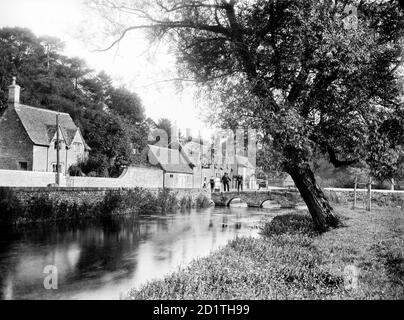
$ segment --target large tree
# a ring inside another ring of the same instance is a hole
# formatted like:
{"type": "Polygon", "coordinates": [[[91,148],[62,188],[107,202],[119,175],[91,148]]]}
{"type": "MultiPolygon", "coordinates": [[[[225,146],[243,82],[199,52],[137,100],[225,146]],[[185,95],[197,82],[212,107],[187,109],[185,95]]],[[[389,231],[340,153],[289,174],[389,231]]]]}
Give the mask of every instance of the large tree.
{"type": "Polygon", "coordinates": [[[259,129],[264,149],[270,149],[281,168],[291,176],[300,192],[318,229],[323,231],[338,224],[338,219],[315,179],[309,164],[314,154],[319,151],[327,155],[330,162],[336,167],[351,165],[361,159],[368,162],[374,175],[381,176],[391,174],[399,156],[397,145],[402,144],[403,116],[398,97],[400,88],[397,70],[403,60],[402,40],[404,25],[404,14],[397,1],[327,1],[285,0],[159,0],[153,1],[95,0],[97,7],[113,26],[115,38],[110,47],[118,43],[129,31],[145,29],[153,39],[167,37],[175,46],[179,70],[195,79],[202,87],[215,93],[218,120],[224,125],[234,123],[259,129]],[[388,123],[394,123],[398,131],[392,140],[388,123]]]}

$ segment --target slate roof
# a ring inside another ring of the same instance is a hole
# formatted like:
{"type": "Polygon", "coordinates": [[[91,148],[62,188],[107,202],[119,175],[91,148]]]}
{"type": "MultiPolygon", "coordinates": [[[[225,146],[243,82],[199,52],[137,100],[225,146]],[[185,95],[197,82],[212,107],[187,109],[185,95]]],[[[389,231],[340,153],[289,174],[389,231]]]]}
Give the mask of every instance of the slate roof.
{"type": "MultiPolygon", "coordinates": [[[[37,145],[49,146],[56,132],[56,118],[57,112],[51,110],[33,107],[21,104],[15,106],[15,110],[32,142],[37,145]]],[[[72,142],[76,134],[79,130],[68,113],[59,112],[59,125],[64,139],[67,145],[71,145],[72,142]]],[[[86,143],[84,142],[86,149],[90,149],[86,143]]]]}
{"type": "Polygon", "coordinates": [[[236,157],[236,161],[238,165],[239,166],[240,166],[253,169],[255,168],[251,163],[248,158],[248,157],[237,155],[236,157]]]}
{"type": "Polygon", "coordinates": [[[186,158],[182,152],[177,149],[171,149],[157,146],[153,145],[148,145],[149,149],[162,168],[165,172],[180,173],[193,174],[193,171],[191,167],[192,164],[186,158]]]}

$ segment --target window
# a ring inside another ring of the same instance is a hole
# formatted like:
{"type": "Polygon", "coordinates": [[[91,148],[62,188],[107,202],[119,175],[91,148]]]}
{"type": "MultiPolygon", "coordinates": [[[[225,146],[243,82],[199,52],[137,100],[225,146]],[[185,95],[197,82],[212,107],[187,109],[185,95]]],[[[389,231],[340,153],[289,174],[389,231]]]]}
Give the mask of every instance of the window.
{"type": "Polygon", "coordinates": [[[79,142],[74,142],[73,145],[74,149],[75,150],[73,151],[77,153],[81,151],[81,146],[83,145],[79,142]]]}
{"type": "MultiPolygon", "coordinates": [[[[52,164],[53,173],[54,171],[56,174],[57,170],[57,164],[52,164]]],[[[62,166],[63,165],[59,164],[59,172],[62,172],[62,166]]]]}
{"type": "Polygon", "coordinates": [[[22,170],[27,171],[28,169],[28,163],[26,162],[20,162],[18,163],[19,167],[19,170],[22,170]]]}
{"type": "MultiPolygon", "coordinates": [[[[63,140],[59,140],[59,150],[63,149],[62,148],[63,140]]],[[[57,147],[58,144],[56,139],[54,142],[54,148],[56,151],[57,147]]]]}
{"type": "Polygon", "coordinates": [[[173,178],[175,176],[172,174],[170,174],[170,178],[173,178]]]}

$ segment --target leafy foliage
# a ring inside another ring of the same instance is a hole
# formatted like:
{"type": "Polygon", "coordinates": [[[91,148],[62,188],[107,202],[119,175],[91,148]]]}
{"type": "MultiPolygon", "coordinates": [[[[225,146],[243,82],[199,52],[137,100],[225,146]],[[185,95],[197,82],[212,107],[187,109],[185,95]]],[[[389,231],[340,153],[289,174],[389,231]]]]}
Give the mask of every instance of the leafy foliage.
{"type": "Polygon", "coordinates": [[[21,101],[26,104],[69,113],[80,128],[91,150],[89,162],[83,166],[83,172],[87,174],[105,176],[119,176],[122,167],[132,163],[132,148],[143,148],[147,140],[148,126],[145,122],[144,108],[140,99],[136,94],[123,87],[114,88],[112,79],[104,72],[96,74],[90,69],[82,59],[75,57],[71,58],[61,54],[64,45],[59,39],[51,37],[36,37],[30,30],[22,28],[1,28],[0,33],[0,109],[6,107],[8,91],[12,76],[17,76],[18,84],[22,87],[21,101]]]}
{"type": "Polygon", "coordinates": [[[114,215],[127,214],[133,215],[144,214],[164,214],[173,212],[179,208],[179,203],[176,193],[167,189],[161,190],[156,194],[148,189],[138,187],[130,190],[109,190],[101,200],[89,202],[85,200],[75,199],[58,199],[53,197],[50,193],[42,193],[32,196],[28,201],[21,201],[10,188],[0,188],[0,225],[29,223],[34,222],[51,222],[67,220],[75,220],[83,218],[93,219],[104,218],[109,218],[114,215]]]}
{"type": "Polygon", "coordinates": [[[404,10],[398,6],[398,0],[381,2],[377,1],[325,1],[287,0],[281,1],[269,0],[225,0],[209,1],[164,0],[131,2],[122,7],[120,0],[94,0],[106,21],[107,30],[111,23],[120,34],[111,45],[118,43],[130,30],[145,29],[153,40],[167,36],[172,41],[180,73],[188,78],[194,78],[200,85],[201,91],[211,98],[212,114],[208,118],[225,128],[257,128],[264,155],[269,161],[260,161],[262,165],[269,164],[290,174],[306,202],[315,223],[324,230],[337,224],[331,208],[315,181],[310,164],[319,150],[336,167],[349,166],[363,159],[370,166],[373,176],[390,178],[397,170],[402,141],[386,139],[395,134],[390,125],[397,120],[394,130],[403,131],[402,104],[400,100],[402,77],[399,72],[402,65],[404,20],[404,10]],[[352,18],[353,13],[348,6],[357,7],[358,14],[352,18]],[[136,15],[135,23],[128,25],[128,21],[134,21],[130,15],[136,15]]]}
{"type": "MultiPolygon", "coordinates": [[[[259,128],[262,144],[268,145],[274,160],[270,162],[287,171],[310,161],[318,149],[337,167],[352,164],[361,159],[366,160],[375,176],[391,176],[396,171],[398,155],[401,151],[397,146],[403,143],[401,139],[386,139],[392,136],[403,136],[403,116],[400,105],[401,76],[399,72],[402,61],[403,48],[404,14],[397,1],[382,2],[368,1],[346,1],[342,2],[294,0],[280,1],[257,0],[253,1],[204,1],[162,0],[157,2],[145,1],[130,4],[137,17],[151,23],[150,26],[121,24],[122,34],[130,30],[145,28],[154,39],[168,35],[176,47],[177,64],[181,73],[195,78],[212,99],[212,112],[210,119],[227,128],[238,126],[259,128]],[[347,23],[348,5],[357,9],[357,24],[351,26],[347,23]]],[[[102,12],[120,10],[119,1],[94,1],[102,12]]],[[[131,15],[131,10],[121,10],[120,15],[131,15]]],[[[116,17],[106,13],[112,22],[117,22],[116,17]]]]}

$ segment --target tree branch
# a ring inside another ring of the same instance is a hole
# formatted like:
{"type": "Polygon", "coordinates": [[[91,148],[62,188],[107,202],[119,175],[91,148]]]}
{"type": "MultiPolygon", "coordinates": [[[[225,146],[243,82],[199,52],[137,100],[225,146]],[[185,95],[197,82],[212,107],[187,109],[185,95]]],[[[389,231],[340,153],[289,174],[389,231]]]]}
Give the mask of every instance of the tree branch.
{"type": "Polygon", "coordinates": [[[329,159],[330,161],[334,166],[336,168],[348,166],[356,163],[360,160],[358,159],[350,160],[346,160],[342,161],[337,159],[335,151],[328,145],[327,148],[327,152],[329,155],[329,159]]]}

